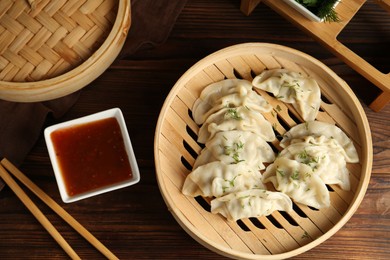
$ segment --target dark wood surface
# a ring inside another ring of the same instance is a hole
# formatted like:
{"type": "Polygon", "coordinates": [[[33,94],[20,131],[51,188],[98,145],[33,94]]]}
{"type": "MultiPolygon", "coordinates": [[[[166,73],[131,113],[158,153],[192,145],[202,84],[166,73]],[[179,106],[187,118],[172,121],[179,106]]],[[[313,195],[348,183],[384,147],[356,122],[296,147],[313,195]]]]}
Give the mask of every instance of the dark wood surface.
{"type": "MultiPolygon", "coordinates": [[[[374,149],[374,161],[370,183],[365,197],[357,211],[345,226],[329,239],[315,248],[294,258],[296,259],[390,259],[390,105],[376,114],[366,106],[378,92],[374,86],[355,72],[325,49],[266,6],[260,4],[248,18],[239,11],[239,0],[189,0],[179,17],[166,43],[155,48],[145,49],[116,61],[103,75],[81,91],[80,98],[74,106],[60,121],[64,121],[114,107],[120,107],[124,114],[137,159],[142,179],[137,185],[70,204],[62,204],[42,135],[20,168],[27,175],[121,259],[223,259],[225,258],[205,248],[189,236],[178,224],[169,212],[160,194],[155,174],[153,148],[155,126],[162,105],[172,86],[187,69],[205,56],[224,47],[243,42],[267,42],[285,45],[305,52],[324,62],[347,82],[361,100],[371,126],[374,149]]],[[[0,259],[67,259],[65,253],[27,210],[7,186],[0,194],[0,259]]],[[[385,72],[390,72],[390,15],[369,1],[339,37],[341,41],[385,72]]],[[[101,259],[104,257],[47,207],[32,196],[37,204],[83,259],[101,259]]],[[[59,121],[48,120],[48,126],[59,121]]]]}

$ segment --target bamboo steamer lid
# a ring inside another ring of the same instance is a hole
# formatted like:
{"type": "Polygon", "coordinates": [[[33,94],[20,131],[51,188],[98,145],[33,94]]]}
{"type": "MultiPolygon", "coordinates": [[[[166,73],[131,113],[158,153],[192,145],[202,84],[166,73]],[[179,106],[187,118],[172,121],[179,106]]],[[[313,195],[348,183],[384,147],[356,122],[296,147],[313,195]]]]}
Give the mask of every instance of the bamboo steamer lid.
{"type": "Polygon", "coordinates": [[[84,87],[103,73],[111,64],[117,56],[125,41],[131,23],[130,0],[59,0],[55,1],[45,0],[1,0],[0,5],[0,99],[21,102],[34,102],[55,99],[72,93],[84,87]]]}

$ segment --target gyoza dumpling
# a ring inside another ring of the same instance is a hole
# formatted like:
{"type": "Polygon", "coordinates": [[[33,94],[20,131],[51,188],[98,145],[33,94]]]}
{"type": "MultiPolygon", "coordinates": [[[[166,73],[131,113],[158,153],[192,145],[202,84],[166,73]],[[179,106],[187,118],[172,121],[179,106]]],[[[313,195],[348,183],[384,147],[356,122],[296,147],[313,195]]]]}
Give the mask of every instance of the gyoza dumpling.
{"type": "Polygon", "coordinates": [[[308,77],[304,77],[302,74],[284,69],[275,69],[264,71],[253,79],[252,83],[255,88],[258,88],[271,93],[278,99],[286,103],[291,103],[305,121],[310,121],[315,120],[319,110],[321,102],[321,91],[315,79],[308,77]]]}
{"type": "Polygon", "coordinates": [[[228,94],[237,93],[243,93],[244,96],[248,91],[252,90],[252,85],[250,81],[242,79],[226,79],[210,84],[203,89],[199,97],[200,100],[206,102],[213,105],[215,101],[224,96],[228,94]]]}
{"type": "Polygon", "coordinates": [[[234,130],[238,130],[249,131],[258,135],[266,141],[272,141],[276,139],[271,123],[265,119],[261,113],[255,112],[251,110],[244,106],[240,106],[235,108],[224,108],[213,114],[208,117],[204,124],[200,127],[198,135],[198,142],[202,143],[206,143],[210,139],[214,137],[217,132],[234,130]]]}
{"type": "Polygon", "coordinates": [[[264,183],[272,182],[276,190],[284,193],[296,202],[304,204],[318,209],[330,206],[330,195],[325,184],[318,175],[314,174],[313,170],[309,165],[301,163],[297,161],[282,157],[278,157],[273,164],[269,165],[263,175],[264,183]]]}
{"type": "MultiPolygon", "coordinates": [[[[284,148],[293,142],[305,141],[308,136],[314,137],[318,137],[322,136],[326,137],[329,141],[335,147],[339,145],[344,150],[343,154],[345,157],[347,162],[351,163],[355,163],[359,162],[358,154],[354,145],[350,138],[339,128],[335,125],[329,123],[318,121],[311,121],[309,122],[302,123],[293,127],[287,132],[284,134],[283,138],[280,143],[280,146],[284,148]]],[[[320,140],[321,139],[312,139],[308,141],[315,142],[328,142],[324,139],[320,140]]]]}
{"type": "Polygon", "coordinates": [[[264,163],[269,163],[274,161],[275,155],[270,145],[259,136],[249,131],[244,131],[234,130],[232,131],[217,132],[212,139],[206,142],[205,147],[195,161],[194,169],[201,165],[214,161],[220,161],[226,164],[232,164],[242,162],[244,162],[253,168],[261,170],[265,168],[264,163]]]}
{"type": "Polygon", "coordinates": [[[227,79],[209,85],[202,91],[200,97],[195,102],[192,109],[194,121],[199,125],[203,124],[204,122],[210,115],[223,108],[228,108],[240,106],[245,106],[254,111],[260,112],[268,112],[272,110],[272,106],[261,96],[252,90],[252,85],[250,81],[238,79],[227,79]]]}
{"type": "Polygon", "coordinates": [[[227,164],[229,164],[222,161],[214,155],[213,151],[206,147],[202,149],[200,153],[195,160],[192,170],[194,170],[200,166],[207,164],[211,162],[219,161],[224,163],[227,164]]]}
{"type": "Polygon", "coordinates": [[[232,192],[254,188],[264,188],[264,184],[262,182],[262,176],[260,172],[244,163],[232,164],[226,164],[216,161],[198,167],[187,176],[182,189],[183,194],[194,197],[200,195],[206,197],[218,197],[232,192]]]}
{"type": "Polygon", "coordinates": [[[320,177],[325,184],[337,184],[344,190],[350,190],[350,185],[349,172],[346,166],[346,161],[340,150],[345,151],[341,148],[327,143],[313,144],[309,142],[299,142],[291,144],[281,151],[278,157],[285,157],[307,165],[311,167],[314,174],[320,177]]]}
{"type": "Polygon", "coordinates": [[[248,190],[231,193],[222,197],[211,200],[211,212],[215,214],[219,213],[231,221],[235,221],[239,219],[245,218],[266,216],[277,210],[286,211],[292,210],[292,200],[286,195],[279,192],[273,192],[262,189],[252,189],[248,190]]]}

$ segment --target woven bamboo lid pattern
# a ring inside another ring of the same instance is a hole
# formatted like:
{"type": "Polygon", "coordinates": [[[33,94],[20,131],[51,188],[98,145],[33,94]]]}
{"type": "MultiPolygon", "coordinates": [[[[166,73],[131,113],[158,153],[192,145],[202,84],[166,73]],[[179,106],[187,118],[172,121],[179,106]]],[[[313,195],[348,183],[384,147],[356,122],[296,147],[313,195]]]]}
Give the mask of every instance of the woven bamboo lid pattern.
{"type": "Polygon", "coordinates": [[[84,86],[97,77],[108,67],[118,54],[124,42],[130,23],[130,1],[106,0],[60,0],[56,1],[44,0],[1,0],[0,5],[0,98],[15,101],[35,101],[53,99],[73,92],[84,86]],[[85,79],[76,79],[81,77],[85,79]]]}

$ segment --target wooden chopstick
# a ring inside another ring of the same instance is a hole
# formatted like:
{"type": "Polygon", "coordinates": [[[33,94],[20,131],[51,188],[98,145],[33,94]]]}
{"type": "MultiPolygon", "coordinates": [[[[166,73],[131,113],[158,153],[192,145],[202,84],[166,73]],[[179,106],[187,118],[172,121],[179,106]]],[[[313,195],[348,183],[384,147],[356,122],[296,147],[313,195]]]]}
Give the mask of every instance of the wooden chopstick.
{"type": "Polygon", "coordinates": [[[47,205],[55,212],[83,237],[98,250],[109,259],[119,259],[95,237],[67,212],[60,206],[49,196],[29,179],[15,166],[8,160],[5,157],[0,163],[14,176],[28,188],[47,205]]]}
{"type": "Polygon", "coordinates": [[[4,167],[0,165],[0,176],[14,192],[24,204],[42,225],[64,250],[72,259],[81,259],[61,235],[57,230],[44,215],[34,203],[21,188],[13,179],[9,174],[4,168],[4,167]]]}

